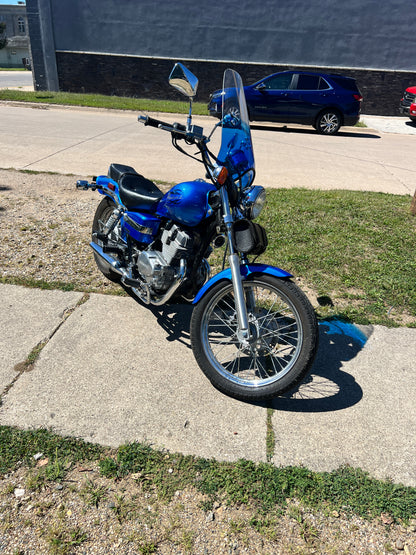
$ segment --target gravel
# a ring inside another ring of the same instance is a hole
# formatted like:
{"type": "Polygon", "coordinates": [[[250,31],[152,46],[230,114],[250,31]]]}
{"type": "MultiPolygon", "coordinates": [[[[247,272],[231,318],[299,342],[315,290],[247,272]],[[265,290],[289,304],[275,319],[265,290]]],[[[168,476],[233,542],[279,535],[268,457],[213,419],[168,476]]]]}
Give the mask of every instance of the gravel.
{"type": "Polygon", "coordinates": [[[0,481],[0,553],[34,555],[42,553],[117,554],[137,554],[141,553],[213,555],[271,554],[332,554],[336,555],[397,554],[414,555],[416,551],[416,520],[406,526],[395,524],[385,514],[379,519],[368,521],[333,511],[326,514],[305,509],[295,500],[289,500],[286,510],[262,514],[254,506],[230,505],[220,499],[212,504],[209,510],[202,508],[210,499],[191,488],[176,491],[171,500],[160,499],[155,491],[134,475],[116,481],[102,477],[96,465],[89,463],[86,467],[79,464],[68,473],[62,483],[49,482],[43,483],[36,479],[38,469],[20,469],[0,481]]]}

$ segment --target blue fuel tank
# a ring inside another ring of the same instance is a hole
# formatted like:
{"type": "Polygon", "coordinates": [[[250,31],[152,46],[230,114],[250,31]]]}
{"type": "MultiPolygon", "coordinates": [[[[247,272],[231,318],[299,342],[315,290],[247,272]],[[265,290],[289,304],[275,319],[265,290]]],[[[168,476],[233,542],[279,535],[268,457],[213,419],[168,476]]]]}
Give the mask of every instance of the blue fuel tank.
{"type": "Polygon", "coordinates": [[[206,182],[202,180],[197,180],[193,181],[185,182],[176,185],[165,194],[159,202],[156,213],[159,217],[165,217],[187,226],[192,227],[196,226],[212,214],[212,209],[209,204],[209,193],[216,190],[215,186],[211,183],[206,182]]]}

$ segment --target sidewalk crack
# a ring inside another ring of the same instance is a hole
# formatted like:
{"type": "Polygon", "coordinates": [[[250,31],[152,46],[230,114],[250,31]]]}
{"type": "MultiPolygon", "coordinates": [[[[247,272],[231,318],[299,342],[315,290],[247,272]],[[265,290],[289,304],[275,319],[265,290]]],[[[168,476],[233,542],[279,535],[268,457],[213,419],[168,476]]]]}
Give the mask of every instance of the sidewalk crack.
{"type": "Polygon", "coordinates": [[[32,371],[42,351],[73,312],[80,306],[89,300],[90,296],[89,294],[85,293],[79,301],[73,306],[65,309],[61,316],[61,320],[52,331],[47,338],[43,339],[34,347],[25,360],[15,365],[14,368],[16,375],[13,379],[4,389],[0,396],[0,408],[3,404],[3,401],[5,397],[23,373],[32,371]]]}
{"type": "Polygon", "coordinates": [[[274,432],[272,418],[275,411],[271,408],[267,408],[266,432],[266,459],[268,463],[272,463],[275,451],[275,436],[274,432]]]}

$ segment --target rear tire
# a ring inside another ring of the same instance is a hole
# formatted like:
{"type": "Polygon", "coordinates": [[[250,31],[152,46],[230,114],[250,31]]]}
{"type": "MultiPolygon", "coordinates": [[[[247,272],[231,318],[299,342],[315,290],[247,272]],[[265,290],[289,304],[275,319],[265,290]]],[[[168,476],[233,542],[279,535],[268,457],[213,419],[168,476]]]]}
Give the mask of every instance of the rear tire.
{"type": "Polygon", "coordinates": [[[314,358],[318,342],[318,331],[315,313],[308,299],[298,287],[290,281],[266,275],[259,275],[243,282],[252,338],[250,343],[243,344],[237,337],[237,321],[232,282],[222,281],[211,288],[196,306],[192,315],[190,331],[192,348],[196,359],[201,369],[215,387],[227,395],[245,401],[255,401],[271,399],[296,386],[305,376],[309,370],[314,358]]]}
{"type": "MultiPolygon", "coordinates": [[[[95,242],[94,234],[102,231],[116,208],[115,203],[107,197],[105,197],[98,206],[94,217],[92,228],[92,238],[95,242]]],[[[101,257],[94,253],[95,262],[98,268],[107,279],[116,283],[120,282],[121,276],[110,267],[101,257]]],[[[117,224],[116,228],[114,229],[109,238],[114,241],[118,240],[120,233],[120,224],[117,224]]]]}
{"type": "Polygon", "coordinates": [[[341,126],[342,121],[340,113],[336,110],[331,109],[327,109],[319,114],[316,121],[315,125],[315,129],[321,134],[330,135],[336,134],[341,126]]]}

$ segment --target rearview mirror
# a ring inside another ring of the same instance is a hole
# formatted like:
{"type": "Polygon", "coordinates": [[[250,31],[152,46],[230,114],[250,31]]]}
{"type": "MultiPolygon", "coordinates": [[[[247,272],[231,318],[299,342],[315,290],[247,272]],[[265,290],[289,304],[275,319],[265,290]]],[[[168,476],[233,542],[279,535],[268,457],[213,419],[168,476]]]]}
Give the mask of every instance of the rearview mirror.
{"type": "Polygon", "coordinates": [[[169,77],[169,84],[179,91],[190,99],[193,99],[196,95],[197,90],[198,86],[198,81],[197,77],[190,72],[182,63],[176,63],[169,77]]]}

